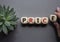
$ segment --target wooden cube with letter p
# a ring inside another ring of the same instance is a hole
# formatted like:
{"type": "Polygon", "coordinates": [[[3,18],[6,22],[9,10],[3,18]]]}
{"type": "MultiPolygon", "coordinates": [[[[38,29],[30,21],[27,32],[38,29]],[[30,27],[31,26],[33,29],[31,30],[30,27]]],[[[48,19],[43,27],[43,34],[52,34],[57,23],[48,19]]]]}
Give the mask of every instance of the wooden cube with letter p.
{"type": "Polygon", "coordinates": [[[21,17],[21,23],[23,24],[27,24],[28,23],[27,18],[28,17],[21,17]]]}

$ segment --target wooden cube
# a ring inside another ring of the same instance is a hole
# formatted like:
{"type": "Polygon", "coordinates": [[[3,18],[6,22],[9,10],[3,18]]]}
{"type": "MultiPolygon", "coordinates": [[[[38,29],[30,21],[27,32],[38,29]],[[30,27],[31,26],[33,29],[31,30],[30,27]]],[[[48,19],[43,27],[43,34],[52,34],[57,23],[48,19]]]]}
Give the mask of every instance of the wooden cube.
{"type": "Polygon", "coordinates": [[[28,23],[30,24],[34,24],[34,17],[28,17],[28,23]]]}
{"type": "Polygon", "coordinates": [[[42,17],[42,21],[41,19],[42,23],[43,24],[48,24],[48,17],[42,17]]]}
{"type": "Polygon", "coordinates": [[[28,23],[27,18],[28,17],[21,17],[21,23],[23,24],[27,24],[28,23]]]}
{"type": "Polygon", "coordinates": [[[41,18],[39,17],[35,17],[35,23],[37,24],[41,24],[41,18]]]}
{"type": "Polygon", "coordinates": [[[56,22],[57,20],[57,16],[55,15],[50,15],[50,21],[52,22],[56,22]]]}

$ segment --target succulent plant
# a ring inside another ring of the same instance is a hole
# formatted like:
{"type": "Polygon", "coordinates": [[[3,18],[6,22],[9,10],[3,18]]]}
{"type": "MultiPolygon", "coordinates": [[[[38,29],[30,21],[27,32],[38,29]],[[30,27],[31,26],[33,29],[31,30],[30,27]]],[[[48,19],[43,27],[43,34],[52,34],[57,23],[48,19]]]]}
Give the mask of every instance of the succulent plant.
{"type": "Polygon", "coordinates": [[[0,32],[3,32],[4,34],[8,34],[9,31],[14,30],[15,26],[17,22],[17,18],[18,19],[15,13],[14,8],[10,8],[8,5],[7,8],[4,4],[3,7],[1,4],[0,7],[0,32]]]}

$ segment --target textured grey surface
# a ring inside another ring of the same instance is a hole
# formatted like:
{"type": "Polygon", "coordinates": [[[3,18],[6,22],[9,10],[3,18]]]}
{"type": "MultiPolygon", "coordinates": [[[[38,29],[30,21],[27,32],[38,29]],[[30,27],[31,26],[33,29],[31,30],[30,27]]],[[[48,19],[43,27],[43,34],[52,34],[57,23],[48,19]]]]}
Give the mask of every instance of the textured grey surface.
{"type": "MultiPolygon", "coordinates": [[[[41,26],[37,27],[36,26],[28,27],[29,26],[23,27],[21,26],[20,22],[18,22],[17,27],[18,28],[14,29],[16,30],[8,34],[10,35],[7,36],[0,36],[0,42],[57,42],[56,39],[56,37],[54,29],[52,28],[53,27],[48,24],[46,27],[39,27],[41,26]]],[[[45,16],[49,17],[50,14],[52,14],[58,5],[58,1],[56,0],[0,0],[0,4],[3,4],[1,5],[5,4],[7,7],[9,5],[10,6],[14,8],[15,8],[16,12],[16,14],[19,18],[23,16],[28,16],[26,17],[30,16],[37,17],[37,16],[41,17],[45,16]]]]}
{"type": "Polygon", "coordinates": [[[60,8],[60,0],[58,0],[58,5],[60,8]]]}

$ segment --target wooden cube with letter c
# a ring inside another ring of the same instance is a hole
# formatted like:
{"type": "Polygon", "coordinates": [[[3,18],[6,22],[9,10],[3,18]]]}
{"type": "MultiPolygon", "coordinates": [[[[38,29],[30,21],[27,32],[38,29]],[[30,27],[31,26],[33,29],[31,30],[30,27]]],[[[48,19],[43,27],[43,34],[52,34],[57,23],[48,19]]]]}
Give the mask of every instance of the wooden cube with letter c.
{"type": "Polygon", "coordinates": [[[42,17],[42,21],[41,19],[42,23],[43,24],[48,24],[48,17],[42,17]]]}

